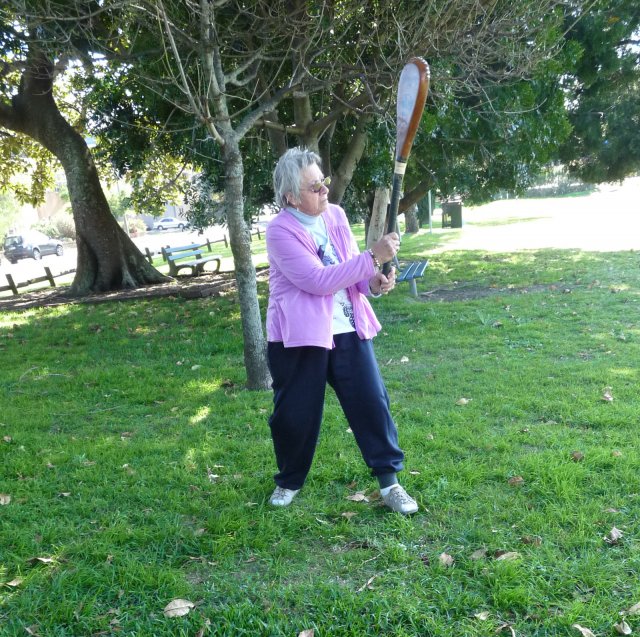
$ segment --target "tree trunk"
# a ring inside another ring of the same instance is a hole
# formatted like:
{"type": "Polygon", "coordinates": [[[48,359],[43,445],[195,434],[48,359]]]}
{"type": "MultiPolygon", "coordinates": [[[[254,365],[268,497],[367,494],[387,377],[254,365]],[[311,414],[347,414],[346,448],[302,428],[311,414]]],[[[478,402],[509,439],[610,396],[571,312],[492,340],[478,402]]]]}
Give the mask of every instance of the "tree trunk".
{"type": "Polygon", "coordinates": [[[389,191],[385,188],[376,188],[370,222],[366,237],[367,247],[368,249],[381,238],[386,233],[386,223],[389,201],[389,191]]]}
{"type": "Polygon", "coordinates": [[[19,91],[13,98],[11,107],[0,110],[0,124],[31,137],[48,149],[61,163],[65,172],[76,230],[78,253],[76,274],[70,290],[71,296],[139,286],[171,280],[152,267],[113,217],[103,192],[93,158],[84,139],[64,118],[59,111],[53,96],[54,71],[52,62],[44,55],[30,52],[25,70],[21,79],[19,91]]]}
{"type": "Polygon", "coordinates": [[[420,182],[413,188],[409,191],[405,192],[399,203],[398,213],[406,212],[410,208],[419,203],[428,193],[431,188],[433,188],[433,181],[430,177],[420,182]]]}
{"type": "Polygon", "coordinates": [[[316,153],[319,152],[319,143],[317,135],[311,128],[313,121],[312,111],[310,98],[308,94],[302,91],[296,91],[293,95],[294,119],[296,127],[303,131],[300,137],[301,145],[316,153]]]}
{"type": "Polygon", "coordinates": [[[364,151],[367,139],[367,127],[372,118],[372,114],[364,113],[358,119],[356,129],[343,156],[342,161],[333,175],[330,190],[330,201],[339,205],[344,196],[346,189],[351,181],[357,165],[364,151]]]}
{"type": "Polygon", "coordinates": [[[417,214],[417,207],[415,205],[404,211],[405,219],[405,233],[409,234],[413,233],[417,233],[419,230],[419,224],[417,214]]]}
{"type": "Polygon", "coordinates": [[[244,219],[243,200],[243,161],[237,141],[226,134],[223,155],[226,171],[225,182],[225,203],[231,248],[233,255],[237,283],[244,343],[244,359],[247,376],[247,388],[253,390],[270,389],[271,377],[268,368],[266,356],[266,342],[263,331],[257,292],[256,274],[251,251],[250,231],[244,219]]]}

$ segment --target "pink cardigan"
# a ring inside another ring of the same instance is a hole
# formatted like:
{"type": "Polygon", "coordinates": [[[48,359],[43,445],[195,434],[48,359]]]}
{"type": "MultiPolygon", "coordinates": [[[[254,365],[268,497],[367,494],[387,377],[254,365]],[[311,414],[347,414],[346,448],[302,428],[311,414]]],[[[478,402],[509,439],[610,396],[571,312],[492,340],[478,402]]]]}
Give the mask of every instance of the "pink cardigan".
{"type": "Polygon", "coordinates": [[[333,294],[345,287],[353,307],[357,334],[363,339],[369,339],[375,336],[381,327],[365,295],[369,294],[368,280],[375,275],[375,267],[369,252],[360,253],[343,209],[331,204],[323,214],[330,240],[342,263],[324,267],[318,254],[316,245],[310,234],[291,213],[283,209],[268,225],[266,231],[267,252],[270,266],[270,290],[266,326],[268,341],[283,342],[285,347],[306,346],[316,346],[328,349],[333,348],[332,320],[334,303],[333,294]]]}

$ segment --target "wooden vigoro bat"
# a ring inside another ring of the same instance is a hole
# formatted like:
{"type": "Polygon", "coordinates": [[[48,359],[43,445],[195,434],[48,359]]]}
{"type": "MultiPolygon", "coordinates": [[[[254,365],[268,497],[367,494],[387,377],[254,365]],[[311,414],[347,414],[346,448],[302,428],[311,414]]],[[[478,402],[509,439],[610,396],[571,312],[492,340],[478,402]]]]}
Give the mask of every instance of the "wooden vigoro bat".
{"type": "MultiPolygon", "coordinates": [[[[404,67],[399,78],[397,97],[397,119],[396,150],[392,190],[387,221],[387,233],[394,232],[396,227],[399,202],[402,190],[402,185],[408,159],[424,108],[429,88],[430,72],[427,62],[419,57],[413,57],[404,67]]],[[[388,262],[383,265],[383,274],[388,274],[392,263],[388,262]]]]}

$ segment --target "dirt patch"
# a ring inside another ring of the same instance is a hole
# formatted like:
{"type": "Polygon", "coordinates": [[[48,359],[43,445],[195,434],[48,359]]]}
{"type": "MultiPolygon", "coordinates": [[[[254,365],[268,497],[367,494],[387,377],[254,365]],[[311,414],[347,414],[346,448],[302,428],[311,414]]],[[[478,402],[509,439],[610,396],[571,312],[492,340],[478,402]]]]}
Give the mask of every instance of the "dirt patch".
{"type": "MultiPolygon", "coordinates": [[[[60,305],[85,303],[94,304],[117,301],[157,298],[174,296],[189,299],[216,296],[233,291],[236,286],[235,274],[231,272],[224,272],[215,274],[204,274],[196,277],[186,276],[180,277],[172,282],[142,287],[140,288],[88,295],[83,297],[71,297],[67,295],[67,290],[60,288],[49,288],[0,299],[0,311],[18,311],[30,309],[36,307],[51,307],[60,305]]],[[[268,268],[256,272],[257,280],[265,280],[268,276],[268,268]]]]}
{"type": "Polygon", "coordinates": [[[491,287],[471,285],[461,285],[454,288],[439,288],[424,292],[418,293],[418,299],[422,301],[443,302],[470,301],[495,296],[509,294],[509,295],[520,294],[524,294],[547,291],[557,291],[558,285],[537,285],[525,287],[515,287],[511,286],[501,287],[491,287]]]}

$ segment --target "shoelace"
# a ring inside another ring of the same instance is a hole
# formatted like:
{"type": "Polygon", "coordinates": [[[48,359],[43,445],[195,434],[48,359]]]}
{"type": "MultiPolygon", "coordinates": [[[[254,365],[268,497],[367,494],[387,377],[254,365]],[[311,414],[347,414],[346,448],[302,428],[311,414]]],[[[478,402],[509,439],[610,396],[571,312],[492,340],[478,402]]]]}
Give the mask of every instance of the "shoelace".
{"type": "Polygon", "coordinates": [[[404,491],[400,488],[396,488],[389,492],[390,499],[399,500],[401,504],[411,503],[412,501],[411,497],[404,491]]]}

